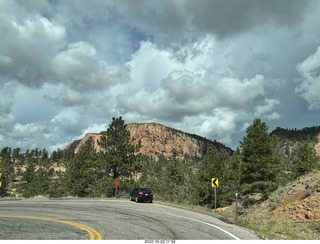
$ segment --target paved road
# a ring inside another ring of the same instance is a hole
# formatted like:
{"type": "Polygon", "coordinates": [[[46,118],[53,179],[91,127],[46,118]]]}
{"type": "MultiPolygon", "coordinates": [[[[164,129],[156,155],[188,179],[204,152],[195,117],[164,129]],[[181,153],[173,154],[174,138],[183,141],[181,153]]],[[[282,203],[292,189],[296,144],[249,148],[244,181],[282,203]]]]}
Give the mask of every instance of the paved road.
{"type": "Polygon", "coordinates": [[[210,240],[257,239],[259,238],[246,229],[222,221],[214,217],[209,213],[202,213],[155,203],[151,204],[147,203],[137,203],[124,200],[99,200],[75,199],[73,200],[40,200],[0,201],[0,240],[70,240],[93,239],[116,240],[210,240]]]}

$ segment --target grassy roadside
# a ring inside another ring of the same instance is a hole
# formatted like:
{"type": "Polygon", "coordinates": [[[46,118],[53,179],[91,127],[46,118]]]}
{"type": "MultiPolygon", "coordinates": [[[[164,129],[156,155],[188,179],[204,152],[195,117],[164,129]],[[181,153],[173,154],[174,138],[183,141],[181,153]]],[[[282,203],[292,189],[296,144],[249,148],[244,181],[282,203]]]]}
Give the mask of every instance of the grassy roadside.
{"type": "Polygon", "coordinates": [[[254,231],[261,239],[272,240],[320,240],[320,221],[315,221],[307,223],[294,223],[284,219],[280,219],[272,204],[263,203],[259,205],[246,210],[243,214],[239,216],[237,220],[235,218],[235,207],[232,207],[232,212],[219,212],[218,214],[226,218],[231,222],[238,225],[254,231]]]}

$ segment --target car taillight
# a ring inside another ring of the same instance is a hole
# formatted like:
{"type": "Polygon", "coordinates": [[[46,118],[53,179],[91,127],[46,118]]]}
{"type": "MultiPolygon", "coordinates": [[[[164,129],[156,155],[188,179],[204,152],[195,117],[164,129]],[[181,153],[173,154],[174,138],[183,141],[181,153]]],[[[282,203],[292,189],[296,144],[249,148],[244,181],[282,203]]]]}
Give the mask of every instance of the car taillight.
{"type": "Polygon", "coordinates": [[[143,195],[143,191],[142,193],[140,190],[139,195],[143,195]]]}
{"type": "Polygon", "coordinates": [[[153,192],[151,192],[150,195],[153,195],[153,192]]]}

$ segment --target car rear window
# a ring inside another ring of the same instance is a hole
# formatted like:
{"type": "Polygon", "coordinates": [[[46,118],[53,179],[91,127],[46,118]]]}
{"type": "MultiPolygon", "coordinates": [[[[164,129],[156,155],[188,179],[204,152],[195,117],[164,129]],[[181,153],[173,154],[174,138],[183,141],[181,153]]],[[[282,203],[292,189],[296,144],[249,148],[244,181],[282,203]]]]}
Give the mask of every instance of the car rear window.
{"type": "Polygon", "coordinates": [[[143,188],[140,190],[145,191],[152,191],[152,189],[150,188],[143,188]]]}

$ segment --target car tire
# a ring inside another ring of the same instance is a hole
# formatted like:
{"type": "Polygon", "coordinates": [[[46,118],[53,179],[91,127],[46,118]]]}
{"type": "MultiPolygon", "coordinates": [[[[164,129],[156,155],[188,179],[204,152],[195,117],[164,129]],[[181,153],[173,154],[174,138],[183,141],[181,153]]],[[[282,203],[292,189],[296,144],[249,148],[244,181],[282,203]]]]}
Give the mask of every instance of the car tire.
{"type": "Polygon", "coordinates": [[[135,202],[138,203],[138,197],[136,195],[135,202]]]}
{"type": "Polygon", "coordinates": [[[153,200],[150,200],[149,203],[153,203],[153,200]]]}
{"type": "Polygon", "coordinates": [[[130,194],[129,200],[132,201],[131,195],[130,194]]]}

